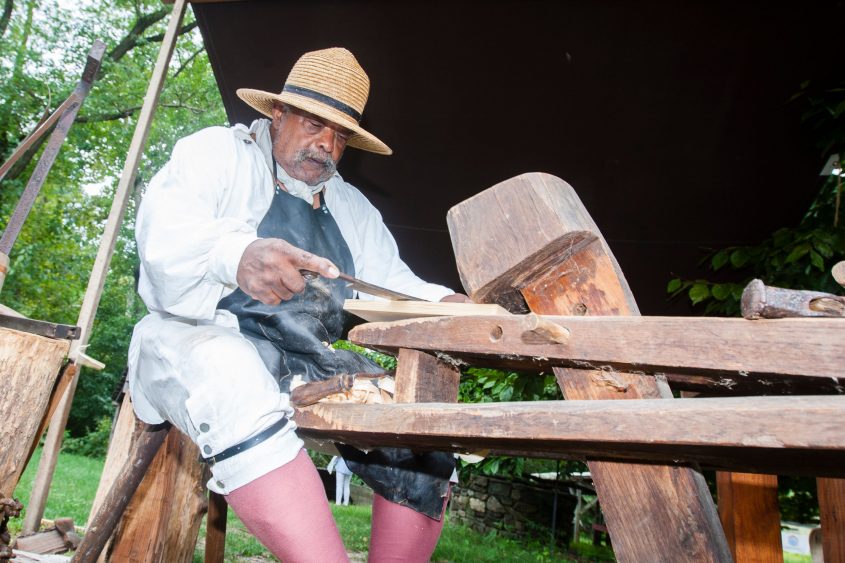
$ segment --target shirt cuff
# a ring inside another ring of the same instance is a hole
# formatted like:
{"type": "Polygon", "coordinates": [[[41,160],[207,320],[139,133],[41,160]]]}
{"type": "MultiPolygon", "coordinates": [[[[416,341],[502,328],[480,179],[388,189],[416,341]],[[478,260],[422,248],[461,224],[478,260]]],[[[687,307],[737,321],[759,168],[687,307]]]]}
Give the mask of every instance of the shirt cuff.
{"type": "Polygon", "coordinates": [[[220,238],[213,248],[210,254],[209,267],[210,274],[223,284],[230,287],[237,287],[237,271],[242,256],[247,246],[259,238],[253,233],[231,233],[220,238]]]}

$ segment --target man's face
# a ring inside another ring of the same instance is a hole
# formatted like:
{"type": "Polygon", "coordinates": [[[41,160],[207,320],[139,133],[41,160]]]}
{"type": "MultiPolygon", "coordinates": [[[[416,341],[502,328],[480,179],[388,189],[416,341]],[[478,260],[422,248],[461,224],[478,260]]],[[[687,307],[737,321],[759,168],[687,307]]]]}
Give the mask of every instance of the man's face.
{"type": "Polygon", "coordinates": [[[276,105],[273,109],[273,156],[289,175],[310,185],[315,186],[328,180],[335,172],[337,163],[342,156],[347,141],[352,134],[349,130],[298,108],[276,105]]]}

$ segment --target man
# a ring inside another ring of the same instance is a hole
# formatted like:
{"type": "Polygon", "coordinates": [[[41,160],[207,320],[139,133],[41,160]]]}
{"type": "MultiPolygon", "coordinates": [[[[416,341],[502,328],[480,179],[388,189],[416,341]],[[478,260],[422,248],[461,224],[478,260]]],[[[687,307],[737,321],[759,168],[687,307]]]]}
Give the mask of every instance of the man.
{"type": "MultiPolygon", "coordinates": [[[[272,121],[259,119],[249,127],[208,128],[177,142],[169,162],[151,181],[137,217],[136,234],[141,262],[139,292],[150,312],[136,327],[130,348],[130,390],[138,418],[153,424],[168,420],[191,437],[212,467],[209,488],[223,495],[250,530],[275,554],[284,561],[345,561],[346,555],[316,471],[295,432],[288,392],[292,380],[314,381],[337,374],[381,369],[353,352],[330,348],[343,329],[342,302],[351,293],[337,277],[339,271],[428,300],[467,300],[447,288],[422,281],[400,259],[394,241],[377,212],[360,192],[342,180],[334,168],[347,146],[387,155],[393,151],[358,124],[369,92],[369,79],[350,52],[336,48],[304,54],[295,64],[280,94],[242,88],[237,95],[272,121]],[[320,277],[304,280],[303,271],[316,272],[320,277]]],[[[370,560],[428,560],[439,536],[450,467],[404,450],[381,450],[368,454],[344,450],[351,467],[376,488],[370,560]],[[440,468],[421,472],[420,465],[440,468]]]]}

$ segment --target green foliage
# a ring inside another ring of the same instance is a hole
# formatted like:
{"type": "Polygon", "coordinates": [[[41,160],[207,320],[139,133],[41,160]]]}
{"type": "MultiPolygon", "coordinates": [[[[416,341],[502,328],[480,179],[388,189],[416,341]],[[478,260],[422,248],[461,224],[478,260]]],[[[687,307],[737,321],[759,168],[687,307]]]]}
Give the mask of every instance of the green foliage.
{"type": "MultiPolygon", "coordinates": [[[[462,373],[459,391],[459,402],[472,403],[518,401],[557,400],[563,399],[554,375],[506,371],[484,368],[469,368],[462,373]]],[[[469,463],[463,459],[459,460],[459,470],[463,479],[470,474],[496,475],[502,477],[520,477],[526,473],[526,458],[490,456],[477,463],[469,463]]]]}
{"type": "Polygon", "coordinates": [[[353,351],[370,359],[388,371],[392,371],[396,369],[396,358],[390,355],[359,346],[346,340],[337,340],[332,346],[337,349],[343,349],[353,351]]]}
{"type": "Polygon", "coordinates": [[[104,459],[107,453],[112,427],[112,419],[104,417],[99,420],[94,430],[80,437],[73,437],[66,431],[62,446],[62,450],[67,453],[84,456],[97,459],[104,459]]]}
{"type": "MultiPolygon", "coordinates": [[[[712,251],[703,261],[709,269],[727,281],[694,280],[673,278],[666,287],[671,299],[685,294],[694,306],[701,305],[705,315],[737,316],[740,312],[741,292],[750,280],[758,278],[768,285],[781,287],[839,293],[841,289],[830,274],[832,266],[845,258],[845,216],[843,218],[841,177],[830,175],[823,181],[813,201],[798,225],[780,228],[758,245],[735,246],[712,251]]],[[[804,83],[791,101],[804,104],[805,109],[802,119],[806,131],[825,159],[834,153],[845,157],[845,80],[841,79],[835,84],[831,85],[804,83]]]]}
{"type": "MultiPolygon", "coordinates": [[[[65,99],[79,79],[88,51],[96,37],[106,42],[106,54],[101,71],[61,149],[10,256],[10,270],[0,297],[3,303],[32,318],[75,325],[99,242],[160,45],[170,8],[155,0],[118,0],[108,3],[69,3],[58,0],[16,0],[8,27],[0,32],[0,64],[5,78],[0,83],[0,161],[5,161],[23,138],[65,99]]],[[[122,378],[132,326],[146,311],[135,292],[136,253],[133,232],[135,210],[143,184],[164,164],[176,139],[206,126],[226,123],[219,95],[193,16],[187,13],[183,33],[178,40],[134,188],[119,236],[86,353],[107,364],[103,372],[82,371],[68,427],[74,437],[94,431],[98,421],[113,411],[111,397],[122,378]]],[[[25,155],[22,167],[13,167],[0,186],[0,225],[6,224],[35,165],[38,153],[25,155]]]]}

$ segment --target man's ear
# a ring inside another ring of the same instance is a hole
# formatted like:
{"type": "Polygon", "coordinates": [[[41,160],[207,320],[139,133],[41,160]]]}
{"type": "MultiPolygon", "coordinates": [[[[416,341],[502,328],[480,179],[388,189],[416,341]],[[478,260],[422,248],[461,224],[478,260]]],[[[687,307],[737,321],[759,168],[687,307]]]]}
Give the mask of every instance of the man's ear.
{"type": "Polygon", "coordinates": [[[277,103],[274,103],[271,114],[272,114],[272,119],[274,123],[277,123],[286,112],[282,105],[277,103]]]}

